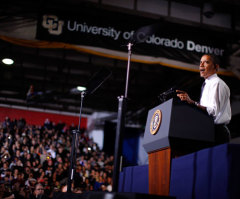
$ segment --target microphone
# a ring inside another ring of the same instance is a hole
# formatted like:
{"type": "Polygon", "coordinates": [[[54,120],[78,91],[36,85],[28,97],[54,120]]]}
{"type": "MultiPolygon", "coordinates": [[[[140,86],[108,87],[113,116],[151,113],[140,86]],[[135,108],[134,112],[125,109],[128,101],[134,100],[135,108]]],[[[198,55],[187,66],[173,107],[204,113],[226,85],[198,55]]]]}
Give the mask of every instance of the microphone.
{"type": "Polygon", "coordinates": [[[168,99],[176,97],[176,89],[177,88],[173,87],[168,90],[162,93],[158,96],[158,98],[160,101],[162,103],[168,100],[168,99]]]}

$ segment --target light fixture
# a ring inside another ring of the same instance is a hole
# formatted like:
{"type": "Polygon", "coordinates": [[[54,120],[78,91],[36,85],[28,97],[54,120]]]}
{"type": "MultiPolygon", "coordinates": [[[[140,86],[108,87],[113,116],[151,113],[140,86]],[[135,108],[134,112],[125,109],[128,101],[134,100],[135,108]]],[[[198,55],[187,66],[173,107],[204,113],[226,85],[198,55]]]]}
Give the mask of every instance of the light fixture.
{"type": "Polygon", "coordinates": [[[81,86],[77,86],[77,90],[81,92],[81,91],[85,91],[86,89],[86,87],[81,86]]]}
{"type": "Polygon", "coordinates": [[[70,93],[75,94],[79,94],[84,91],[86,91],[86,87],[80,86],[79,86],[72,88],[70,91],[70,93]]]}
{"type": "Polygon", "coordinates": [[[14,63],[13,59],[9,58],[4,58],[2,59],[2,63],[3,63],[7,65],[12,65],[14,63]]]}

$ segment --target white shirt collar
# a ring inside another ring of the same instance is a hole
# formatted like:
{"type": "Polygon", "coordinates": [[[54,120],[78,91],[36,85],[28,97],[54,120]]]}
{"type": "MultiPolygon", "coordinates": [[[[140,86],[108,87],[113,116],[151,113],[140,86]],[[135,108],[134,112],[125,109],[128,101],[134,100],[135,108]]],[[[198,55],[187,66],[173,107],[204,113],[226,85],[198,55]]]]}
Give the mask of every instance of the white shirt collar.
{"type": "Polygon", "coordinates": [[[210,80],[217,77],[217,74],[215,72],[214,74],[210,76],[206,79],[205,80],[206,84],[208,80],[209,82],[210,80]]]}

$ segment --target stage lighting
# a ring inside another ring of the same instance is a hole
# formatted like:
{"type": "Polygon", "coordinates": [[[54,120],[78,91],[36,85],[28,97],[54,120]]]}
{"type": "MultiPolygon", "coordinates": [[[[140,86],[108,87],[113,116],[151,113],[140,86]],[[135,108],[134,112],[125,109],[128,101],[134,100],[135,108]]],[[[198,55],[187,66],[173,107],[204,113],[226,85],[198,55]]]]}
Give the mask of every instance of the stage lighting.
{"type": "Polygon", "coordinates": [[[2,63],[3,63],[7,65],[12,65],[14,63],[13,59],[9,58],[4,58],[2,59],[2,63]]]}
{"type": "Polygon", "coordinates": [[[70,93],[75,94],[79,94],[84,91],[86,91],[86,87],[80,86],[79,86],[72,88],[70,91],[70,93]]]}
{"type": "Polygon", "coordinates": [[[86,89],[86,87],[81,86],[77,86],[77,90],[81,92],[81,91],[85,91],[86,89]]]}

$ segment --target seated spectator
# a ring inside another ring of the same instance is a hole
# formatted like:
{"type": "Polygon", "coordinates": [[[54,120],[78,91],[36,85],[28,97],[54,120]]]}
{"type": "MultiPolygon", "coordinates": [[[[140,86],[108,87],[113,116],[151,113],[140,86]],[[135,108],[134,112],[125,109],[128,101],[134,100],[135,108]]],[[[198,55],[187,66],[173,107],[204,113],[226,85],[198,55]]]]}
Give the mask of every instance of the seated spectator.
{"type": "MultiPolygon", "coordinates": [[[[66,191],[66,184],[69,176],[71,141],[71,128],[65,128],[63,133],[61,125],[52,125],[51,121],[46,121],[45,126],[30,126],[21,119],[21,121],[9,119],[7,116],[4,121],[0,123],[0,157],[0,184],[1,182],[0,198],[35,198],[42,195],[42,186],[44,189],[44,197],[52,198],[54,191],[66,191]],[[38,184],[41,188],[35,188],[38,184]]],[[[103,152],[99,148],[88,136],[87,132],[81,132],[79,139],[79,147],[77,150],[76,168],[72,185],[72,191],[76,193],[82,193],[95,190],[100,191],[111,191],[111,178],[113,167],[113,156],[108,156],[103,152]]]]}
{"type": "Polygon", "coordinates": [[[0,198],[3,199],[14,199],[15,197],[11,190],[10,184],[2,183],[1,181],[0,186],[0,198]]]}
{"type": "Polygon", "coordinates": [[[37,183],[33,192],[30,196],[30,199],[48,199],[48,198],[44,193],[44,188],[42,184],[38,183],[38,185],[37,183]]]}

